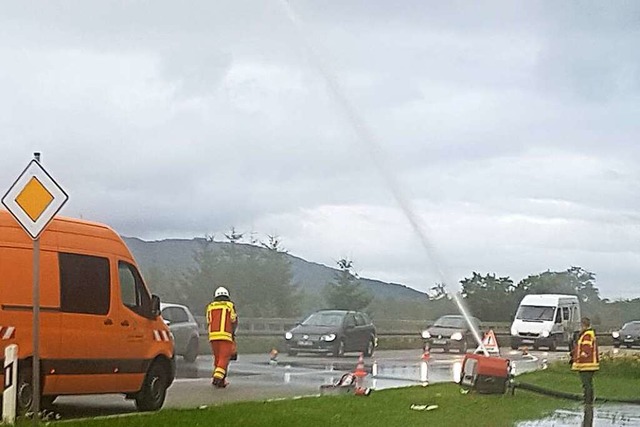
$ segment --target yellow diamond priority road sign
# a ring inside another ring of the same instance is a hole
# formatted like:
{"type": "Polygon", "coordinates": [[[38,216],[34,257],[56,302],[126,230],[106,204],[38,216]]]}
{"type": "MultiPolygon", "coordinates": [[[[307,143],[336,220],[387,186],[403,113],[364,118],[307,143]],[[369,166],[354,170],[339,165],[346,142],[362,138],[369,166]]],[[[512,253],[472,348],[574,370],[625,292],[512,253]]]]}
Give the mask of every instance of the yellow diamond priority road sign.
{"type": "Polygon", "coordinates": [[[68,195],[63,190],[44,169],[37,160],[32,160],[26,168],[2,199],[2,203],[16,219],[29,235],[35,240],[62,207],[68,199],[68,195]]]}

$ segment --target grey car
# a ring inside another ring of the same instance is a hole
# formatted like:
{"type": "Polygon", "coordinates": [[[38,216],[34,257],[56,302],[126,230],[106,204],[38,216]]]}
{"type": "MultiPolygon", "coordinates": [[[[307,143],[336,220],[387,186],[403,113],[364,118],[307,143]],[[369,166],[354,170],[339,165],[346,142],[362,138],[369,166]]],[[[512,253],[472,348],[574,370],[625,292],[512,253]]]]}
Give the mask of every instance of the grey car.
{"type": "Polygon", "coordinates": [[[185,361],[191,363],[195,361],[199,352],[199,331],[198,324],[191,312],[186,306],[177,304],[165,303],[161,303],[161,314],[164,320],[174,337],[174,345],[176,355],[183,356],[185,361]]]}
{"type": "Polygon", "coordinates": [[[288,354],[294,356],[301,352],[310,353],[330,353],[337,357],[343,356],[345,352],[350,352],[354,351],[361,352],[368,357],[372,355],[377,344],[376,328],[366,314],[361,312],[342,310],[323,310],[314,313],[285,334],[286,345],[288,354]]]}
{"type": "MultiPolygon", "coordinates": [[[[421,333],[425,346],[432,348],[442,348],[446,353],[451,349],[455,349],[462,353],[466,353],[469,348],[476,344],[472,331],[464,317],[460,315],[446,315],[437,319],[432,326],[425,330],[421,333]]],[[[476,317],[471,317],[470,320],[475,329],[480,333],[480,322],[476,317]]]]}

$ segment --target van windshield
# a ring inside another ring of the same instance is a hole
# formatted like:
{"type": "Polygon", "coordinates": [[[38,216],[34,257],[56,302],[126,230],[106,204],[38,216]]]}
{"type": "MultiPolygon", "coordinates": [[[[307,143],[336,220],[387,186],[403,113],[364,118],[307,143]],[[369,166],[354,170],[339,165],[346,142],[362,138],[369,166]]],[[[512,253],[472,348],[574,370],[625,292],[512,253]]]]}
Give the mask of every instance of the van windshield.
{"type": "Polygon", "coordinates": [[[516,319],[528,321],[552,321],[554,317],[555,307],[541,306],[520,306],[518,310],[516,315],[516,319]]]}

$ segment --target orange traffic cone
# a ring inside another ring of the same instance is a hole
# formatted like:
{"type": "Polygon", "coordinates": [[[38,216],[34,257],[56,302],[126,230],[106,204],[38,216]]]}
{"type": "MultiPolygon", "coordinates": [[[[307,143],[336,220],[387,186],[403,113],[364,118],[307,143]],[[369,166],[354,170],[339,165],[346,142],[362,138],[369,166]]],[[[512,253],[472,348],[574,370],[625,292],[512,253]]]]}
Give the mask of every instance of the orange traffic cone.
{"type": "Polygon", "coordinates": [[[361,387],[357,387],[354,392],[355,395],[358,396],[364,396],[368,397],[371,393],[371,389],[369,388],[361,387]]]}
{"type": "Polygon", "coordinates": [[[424,351],[422,355],[421,360],[425,362],[428,362],[430,358],[430,352],[429,347],[425,347],[424,351]]]}
{"type": "Polygon", "coordinates": [[[421,359],[420,366],[420,380],[423,384],[424,385],[428,385],[428,363],[430,358],[430,354],[429,347],[425,346],[421,359]]]}
{"type": "Polygon", "coordinates": [[[354,372],[352,373],[358,378],[362,378],[366,376],[367,374],[364,364],[364,358],[362,353],[360,353],[360,354],[356,368],[354,372]]]}
{"type": "Polygon", "coordinates": [[[277,365],[278,363],[277,356],[278,358],[278,350],[274,348],[273,348],[269,354],[269,363],[272,365],[277,365]]]}

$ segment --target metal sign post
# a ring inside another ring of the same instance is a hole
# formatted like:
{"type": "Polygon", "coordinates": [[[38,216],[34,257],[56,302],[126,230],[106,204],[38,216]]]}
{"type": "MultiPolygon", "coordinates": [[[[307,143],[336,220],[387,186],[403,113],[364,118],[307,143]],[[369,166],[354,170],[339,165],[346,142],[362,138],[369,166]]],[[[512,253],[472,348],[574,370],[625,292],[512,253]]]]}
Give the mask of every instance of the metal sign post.
{"type": "Polygon", "coordinates": [[[40,153],[34,153],[34,158],[1,200],[4,205],[33,240],[33,319],[32,332],[33,342],[32,391],[33,401],[32,405],[33,419],[33,424],[37,426],[40,409],[40,398],[41,394],[40,385],[40,351],[39,346],[40,324],[40,293],[39,289],[40,269],[40,235],[69,198],[64,191],[43,168],[40,164],[40,153]]]}
{"type": "MultiPolygon", "coordinates": [[[[33,241],[33,265],[32,269],[33,273],[33,333],[33,357],[32,376],[33,398],[33,425],[37,425],[38,421],[38,415],[40,411],[40,367],[39,340],[40,318],[40,294],[39,290],[40,250],[40,240],[38,234],[33,241]]],[[[35,161],[40,162],[40,153],[34,153],[34,157],[35,161]]]]}

